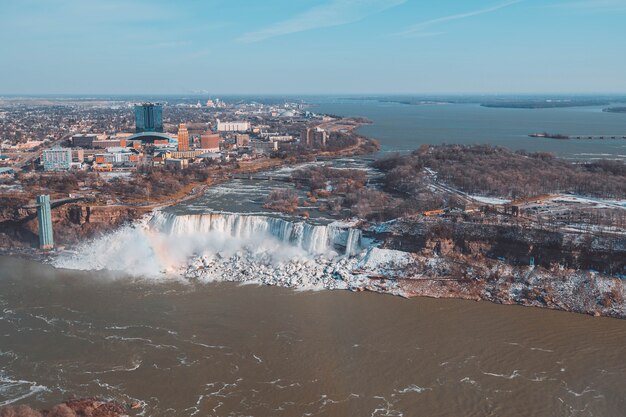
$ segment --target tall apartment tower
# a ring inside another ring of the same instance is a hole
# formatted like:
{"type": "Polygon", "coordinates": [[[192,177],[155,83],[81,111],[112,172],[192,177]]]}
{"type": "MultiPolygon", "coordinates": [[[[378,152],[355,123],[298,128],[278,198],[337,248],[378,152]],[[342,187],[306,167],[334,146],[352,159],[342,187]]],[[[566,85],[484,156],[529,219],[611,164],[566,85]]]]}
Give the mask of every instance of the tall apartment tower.
{"type": "Polygon", "coordinates": [[[37,195],[38,215],[39,237],[40,249],[44,250],[48,250],[54,247],[51,213],[50,200],[49,195],[37,195]]]}
{"type": "Polygon", "coordinates": [[[136,133],[147,132],[163,132],[162,104],[147,103],[135,106],[136,133]]]}
{"type": "Polygon", "coordinates": [[[307,128],[302,131],[301,138],[301,143],[306,146],[311,147],[322,147],[326,146],[328,135],[326,131],[318,127],[314,128],[307,128]]]}
{"type": "Polygon", "coordinates": [[[178,132],[178,150],[181,151],[188,151],[190,147],[189,134],[186,124],[182,123],[179,125],[178,132]]]}

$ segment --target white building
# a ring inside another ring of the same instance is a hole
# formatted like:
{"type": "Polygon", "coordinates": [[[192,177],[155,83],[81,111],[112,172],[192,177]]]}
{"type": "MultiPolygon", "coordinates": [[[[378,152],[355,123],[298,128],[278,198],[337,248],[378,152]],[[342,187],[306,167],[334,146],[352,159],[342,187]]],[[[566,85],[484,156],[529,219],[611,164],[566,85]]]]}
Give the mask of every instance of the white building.
{"type": "Polygon", "coordinates": [[[275,136],[269,136],[268,139],[273,142],[291,142],[294,140],[293,136],[289,135],[279,135],[275,136]]]}
{"type": "Polygon", "coordinates": [[[251,126],[250,122],[244,121],[227,122],[223,122],[217,119],[217,130],[220,132],[244,132],[250,130],[251,126]]]}

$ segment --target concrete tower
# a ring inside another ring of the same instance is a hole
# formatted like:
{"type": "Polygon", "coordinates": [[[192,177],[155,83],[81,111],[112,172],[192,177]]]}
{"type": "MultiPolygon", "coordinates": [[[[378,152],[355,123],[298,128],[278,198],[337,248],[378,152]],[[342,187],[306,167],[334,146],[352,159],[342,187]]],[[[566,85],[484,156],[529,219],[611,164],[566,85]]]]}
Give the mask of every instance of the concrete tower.
{"type": "Polygon", "coordinates": [[[39,239],[40,245],[40,249],[47,250],[52,249],[54,246],[51,214],[50,199],[49,195],[37,195],[38,213],[39,239]]]}

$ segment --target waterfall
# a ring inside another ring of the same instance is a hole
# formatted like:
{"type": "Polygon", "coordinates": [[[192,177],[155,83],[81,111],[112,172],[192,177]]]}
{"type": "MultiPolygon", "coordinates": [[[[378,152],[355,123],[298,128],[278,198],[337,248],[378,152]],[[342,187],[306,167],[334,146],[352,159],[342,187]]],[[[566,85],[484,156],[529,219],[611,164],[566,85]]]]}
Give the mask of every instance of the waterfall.
{"type": "Polygon", "coordinates": [[[345,253],[348,257],[357,253],[359,248],[360,248],[361,232],[359,229],[349,228],[347,237],[345,253]]]}
{"type": "Polygon", "coordinates": [[[276,217],[230,213],[187,214],[181,215],[159,211],[155,213],[148,223],[150,230],[174,237],[192,237],[202,235],[215,234],[243,241],[253,238],[258,239],[269,237],[303,250],[310,254],[323,254],[332,251],[340,252],[349,256],[354,254],[358,251],[361,234],[360,230],[339,225],[335,223],[328,225],[315,225],[302,221],[291,221],[276,217]]]}
{"type": "Polygon", "coordinates": [[[291,220],[270,216],[229,213],[179,214],[170,212],[156,211],[148,218],[82,244],[74,250],[60,255],[53,262],[55,266],[72,269],[121,271],[139,276],[159,276],[165,273],[177,274],[199,259],[206,263],[212,260],[221,260],[221,265],[239,265],[245,269],[254,265],[281,264],[307,259],[311,260],[320,256],[328,260],[334,258],[347,260],[361,251],[361,231],[349,225],[337,222],[326,225],[313,224],[298,220],[291,220]]]}

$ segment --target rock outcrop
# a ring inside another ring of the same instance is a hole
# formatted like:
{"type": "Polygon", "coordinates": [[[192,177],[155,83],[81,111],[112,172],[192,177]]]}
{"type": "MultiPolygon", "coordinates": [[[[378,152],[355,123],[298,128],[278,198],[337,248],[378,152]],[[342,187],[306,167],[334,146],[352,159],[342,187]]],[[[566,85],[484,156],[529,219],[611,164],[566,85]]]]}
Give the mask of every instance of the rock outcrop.
{"type": "Polygon", "coordinates": [[[0,408],[0,417],[120,417],[128,415],[126,407],[116,402],[98,400],[94,398],[82,399],[70,400],[60,404],[56,405],[49,410],[45,410],[37,411],[26,405],[8,406],[0,408]]]}

